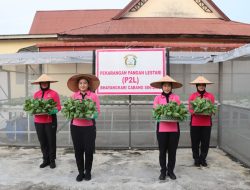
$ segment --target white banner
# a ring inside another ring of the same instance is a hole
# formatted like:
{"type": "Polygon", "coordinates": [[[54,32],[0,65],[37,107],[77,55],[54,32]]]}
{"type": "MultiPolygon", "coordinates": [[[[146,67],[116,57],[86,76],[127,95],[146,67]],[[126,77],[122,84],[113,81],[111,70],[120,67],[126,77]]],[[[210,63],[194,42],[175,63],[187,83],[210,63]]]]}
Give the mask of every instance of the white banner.
{"type": "Polygon", "coordinates": [[[122,49],[96,50],[96,75],[100,80],[100,85],[96,92],[101,95],[149,95],[158,94],[162,91],[159,89],[151,88],[150,83],[158,80],[164,76],[166,72],[166,65],[165,48],[150,48],[148,49],[122,49]]]}

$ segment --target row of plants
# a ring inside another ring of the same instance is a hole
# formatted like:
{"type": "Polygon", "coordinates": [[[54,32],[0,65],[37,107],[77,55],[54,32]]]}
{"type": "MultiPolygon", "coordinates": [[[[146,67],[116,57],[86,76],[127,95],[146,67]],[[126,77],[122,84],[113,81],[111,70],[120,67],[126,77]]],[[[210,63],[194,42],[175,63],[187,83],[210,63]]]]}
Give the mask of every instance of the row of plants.
{"type": "MultiPolygon", "coordinates": [[[[63,106],[62,113],[67,119],[80,118],[91,119],[97,112],[95,103],[90,99],[76,100],[69,98],[64,100],[63,106]]],[[[188,115],[188,111],[183,103],[179,105],[175,102],[171,102],[165,105],[159,105],[157,108],[153,109],[153,119],[160,121],[183,121],[187,119],[188,115]]],[[[42,99],[34,99],[30,98],[25,101],[23,109],[30,114],[34,115],[37,114],[48,114],[52,112],[52,110],[56,108],[56,102],[53,101],[53,99],[46,100],[42,99]]],[[[206,99],[202,99],[198,97],[194,101],[190,102],[195,114],[208,115],[215,114],[217,108],[212,102],[206,99]]]]}

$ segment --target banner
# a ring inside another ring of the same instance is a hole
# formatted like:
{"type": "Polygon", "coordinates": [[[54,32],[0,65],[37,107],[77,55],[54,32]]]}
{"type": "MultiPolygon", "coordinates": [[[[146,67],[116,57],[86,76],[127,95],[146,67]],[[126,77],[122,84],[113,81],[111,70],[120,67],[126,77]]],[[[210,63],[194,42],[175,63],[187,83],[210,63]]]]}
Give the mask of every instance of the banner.
{"type": "Polygon", "coordinates": [[[165,48],[150,48],[148,49],[120,49],[96,50],[96,75],[100,80],[100,85],[96,92],[97,94],[104,95],[148,95],[159,94],[161,91],[161,89],[156,89],[150,86],[150,83],[158,80],[164,76],[166,72],[166,65],[165,48]]]}

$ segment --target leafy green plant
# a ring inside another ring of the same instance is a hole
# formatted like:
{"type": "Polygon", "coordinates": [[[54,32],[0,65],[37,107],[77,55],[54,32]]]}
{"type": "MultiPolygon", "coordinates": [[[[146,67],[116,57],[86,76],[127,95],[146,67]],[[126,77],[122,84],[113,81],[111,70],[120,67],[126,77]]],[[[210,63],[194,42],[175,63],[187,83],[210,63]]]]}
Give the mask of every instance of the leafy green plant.
{"type": "Polygon", "coordinates": [[[94,103],[91,99],[77,100],[70,98],[64,101],[64,106],[62,110],[63,115],[68,119],[78,118],[82,118],[89,119],[93,118],[94,113],[97,112],[95,102],[94,103]]]}
{"type": "Polygon", "coordinates": [[[211,115],[215,113],[217,109],[215,105],[209,100],[204,98],[197,97],[194,101],[191,102],[192,109],[194,110],[194,113],[198,114],[211,115]]]}
{"type": "Polygon", "coordinates": [[[153,118],[157,120],[175,120],[182,121],[186,120],[188,116],[188,112],[184,104],[180,104],[179,106],[176,102],[169,102],[168,104],[164,105],[159,105],[157,108],[153,109],[153,118]]]}
{"type": "Polygon", "coordinates": [[[35,99],[29,98],[31,99],[26,99],[24,104],[23,106],[23,110],[31,114],[36,114],[49,113],[54,109],[56,108],[56,102],[52,99],[44,100],[46,99],[35,99]]]}

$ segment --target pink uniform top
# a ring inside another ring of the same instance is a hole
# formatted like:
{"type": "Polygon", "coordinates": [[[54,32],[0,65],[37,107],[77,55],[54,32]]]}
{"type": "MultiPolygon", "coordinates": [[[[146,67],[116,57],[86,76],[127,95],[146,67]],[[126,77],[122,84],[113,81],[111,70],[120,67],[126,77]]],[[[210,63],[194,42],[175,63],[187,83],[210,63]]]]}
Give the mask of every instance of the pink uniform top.
{"type": "MultiPolygon", "coordinates": [[[[84,99],[90,99],[96,103],[96,107],[99,114],[100,112],[100,102],[98,96],[94,93],[88,90],[85,95],[84,99]]],[[[93,126],[93,122],[92,120],[80,119],[73,119],[72,124],[76,126],[83,127],[89,126],[93,126]]],[[[78,99],[82,100],[82,96],[80,92],[81,91],[78,91],[74,93],[71,97],[74,99],[78,99]]]]}
{"type": "MultiPolygon", "coordinates": [[[[212,126],[211,116],[202,115],[198,115],[194,114],[194,112],[191,106],[191,101],[194,101],[197,97],[201,97],[201,96],[198,92],[194,92],[196,93],[191,94],[188,101],[189,105],[189,111],[191,114],[191,126],[212,126]]],[[[214,104],[215,100],[214,95],[212,93],[206,92],[205,92],[203,96],[203,98],[205,98],[209,100],[214,104]]]]}
{"type": "MultiPolygon", "coordinates": [[[[56,107],[59,112],[61,109],[60,99],[58,93],[51,89],[49,89],[44,92],[43,100],[44,99],[48,100],[49,99],[53,99],[57,104],[58,105],[56,107]]],[[[52,116],[48,115],[35,115],[34,118],[34,122],[37,123],[51,123],[52,121],[52,116]]],[[[44,91],[40,90],[36,92],[33,97],[35,99],[40,99],[42,98],[42,94],[43,92],[44,91]]]]}
{"type": "MultiPolygon", "coordinates": [[[[159,132],[177,132],[178,130],[178,126],[177,122],[160,122],[159,125],[159,132]]],[[[154,104],[153,107],[155,108],[159,105],[163,105],[167,104],[166,97],[162,95],[157,95],[159,96],[156,96],[154,100],[154,104]]],[[[179,96],[175,94],[171,93],[173,94],[170,94],[169,99],[170,102],[173,101],[178,103],[179,104],[181,103],[180,100],[179,96]]]]}

